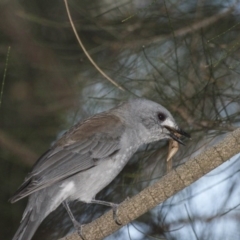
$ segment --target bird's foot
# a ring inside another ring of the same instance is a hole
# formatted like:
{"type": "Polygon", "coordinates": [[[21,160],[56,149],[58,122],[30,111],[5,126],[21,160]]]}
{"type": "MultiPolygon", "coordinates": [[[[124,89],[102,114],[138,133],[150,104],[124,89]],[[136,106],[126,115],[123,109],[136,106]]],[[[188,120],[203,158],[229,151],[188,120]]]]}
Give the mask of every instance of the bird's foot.
{"type": "Polygon", "coordinates": [[[84,240],[85,240],[85,239],[82,232],[82,227],[85,225],[82,225],[77,221],[75,220],[76,219],[72,220],[74,227],[80,237],[84,240]]]}
{"type": "MultiPolygon", "coordinates": [[[[111,203],[113,202],[108,202],[100,200],[92,199],[91,202],[92,203],[103,205],[111,207],[113,211],[113,218],[116,224],[118,225],[122,225],[122,224],[118,217],[118,208],[119,204],[111,203]]],[[[123,201],[128,201],[129,199],[129,197],[128,197],[123,201]]]]}
{"type": "Polygon", "coordinates": [[[118,208],[119,204],[112,204],[113,216],[113,218],[116,224],[118,225],[122,225],[122,224],[118,217],[118,208]]]}
{"type": "Polygon", "coordinates": [[[116,224],[118,225],[122,225],[120,220],[119,219],[117,215],[118,211],[118,208],[119,204],[111,203],[113,202],[108,202],[100,200],[93,199],[91,202],[92,203],[103,205],[107,206],[112,208],[113,212],[113,218],[116,224]]]}
{"type": "Polygon", "coordinates": [[[83,225],[82,225],[77,221],[73,215],[67,202],[68,201],[64,201],[63,204],[63,205],[67,211],[72,222],[75,229],[80,237],[84,240],[85,240],[84,235],[83,237],[82,229],[83,225]]]}
{"type": "Polygon", "coordinates": [[[86,240],[83,235],[82,227],[85,225],[82,225],[76,221],[76,223],[74,223],[74,227],[80,237],[84,240],[86,240]]]}
{"type": "MultiPolygon", "coordinates": [[[[119,220],[118,215],[118,208],[119,204],[114,204],[113,202],[112,206],[113,214],[113,218],[116,224],[118,225],[122,225],[122,222],[119,220]]],[[[131,198],[128,197],[123,201],[127,201],[131,198]]]]}

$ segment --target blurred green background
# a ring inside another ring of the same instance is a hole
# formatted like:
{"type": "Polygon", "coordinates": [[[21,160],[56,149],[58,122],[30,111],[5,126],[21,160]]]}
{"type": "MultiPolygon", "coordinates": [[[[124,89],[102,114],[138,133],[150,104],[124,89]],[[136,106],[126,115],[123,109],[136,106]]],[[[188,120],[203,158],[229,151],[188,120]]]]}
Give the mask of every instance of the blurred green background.
{"type": "MultiPolygon", "coordinates": [[[[77,42],[67,16],[64,1],[33,0],[29,1],[0,1],[0,83],[1,88],[0,125],[0,177],[1,181],[0,198],[0,239],[11,239],[18,227],[27,199],[11,205],[8,200],[21,183],[35,161],[66,130],[78,121],[98,112],[106,110],[129,98],[146,97],[162,104],[172,112],[178,124],[193,136],[192,141],[186,143],[187,147],[182,147],[174,160],[175,167],[221,138],[226,133],[239,126],[240,92],[239,74],[240,70],[240,28],[240,6],[238,1],[183,1],[179,0],[171,1],[86,1],[82,0],[68,1],[74,23],[86,49],[102,70],[128,91],[123,92],[103,78],[96,70],[85,56],[77,42]]],[[[239,226],[239,157],[237,156],[205,179],[183,191],[166,203],[149,212],[107,239],[184,239],[240,239],[239,226]]],[[[132,196],[166,173],[165,159],[167,152],[167,141],[142,147],[114,182],[99,194],[98,198],[120,203],[128,196],[132,196]]],[[[64,210],[60,207],[43,222],[33,239],[58,239],[74,229],[64,210]]],[[[73,203],[72,208],[80,222],[90,222],[108,209],[93,205],[73,203]]]]}

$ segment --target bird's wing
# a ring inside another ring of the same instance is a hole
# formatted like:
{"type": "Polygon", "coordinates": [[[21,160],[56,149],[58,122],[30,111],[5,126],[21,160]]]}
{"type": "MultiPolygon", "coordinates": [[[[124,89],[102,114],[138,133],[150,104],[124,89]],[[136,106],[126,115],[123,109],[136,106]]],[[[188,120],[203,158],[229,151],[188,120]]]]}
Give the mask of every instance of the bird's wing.
{"type": "Polygon", "coordinates": [[[27,177],[24,182],[9,201],[14,202],[34,192],[74,175],[75,174],[93,167],[96,166],[99,161],[115,154],[120,148],[120,140],[125,128],[119,118],[113,115],[107,114],[100,114],[102,115],[97,115],[83,122],[76,125],[61,137],[55,144],[52,149],[48,150],[35,164],[31,173],[27,177]]]}

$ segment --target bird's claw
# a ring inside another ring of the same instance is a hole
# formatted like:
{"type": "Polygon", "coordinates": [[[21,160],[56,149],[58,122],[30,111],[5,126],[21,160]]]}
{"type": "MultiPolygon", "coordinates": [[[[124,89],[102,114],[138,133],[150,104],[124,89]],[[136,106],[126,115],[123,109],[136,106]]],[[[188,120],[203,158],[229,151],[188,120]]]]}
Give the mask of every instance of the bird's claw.
{"type": "MultiPolygon", "coordinates": [[[[113,214],[113,218],[116,224],[118,225],[122,225],[122,222],[119,220],[118,215],[118,210],[119,204],[113,204],[112,206],[113,214]]],[[[128,197],[123,201],[127,201],[131,198],[128,197]]]]}
{"type": "Polygon", "coordinates": [[[84,240],[86,240],[84,236],[83,237],[82,229],[83,225],[82,225],[77,222],[75,224],[74,222],[74,227],[76,230],[79,236],[84,240]]]}
{"type": "Polygon", "coordinates": [[[122,225],[122,224],[117,215],[118,213],[118,208],[119,204],[113,204],[112,206],[113,214],[113,218],[114,220],[117,225],[122,225]]]}

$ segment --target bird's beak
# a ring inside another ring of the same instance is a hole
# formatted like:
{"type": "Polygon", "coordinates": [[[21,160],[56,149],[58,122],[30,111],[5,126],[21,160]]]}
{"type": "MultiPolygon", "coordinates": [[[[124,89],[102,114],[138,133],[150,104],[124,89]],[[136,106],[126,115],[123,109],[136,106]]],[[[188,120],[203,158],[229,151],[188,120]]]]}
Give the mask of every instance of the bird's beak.
{"type": "Polygon", "coordinates": [[[184,136],[188,138],[191,138],[190,134],[186,133],[186,132],[179,128],[173,128],[168,126],[164,126],[164,128],[166,128],[169,132],[169,136],[174,140],[183,145],[185,145],[180,138],[182,136],[184,136]]]}

